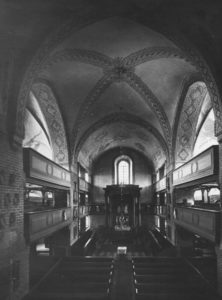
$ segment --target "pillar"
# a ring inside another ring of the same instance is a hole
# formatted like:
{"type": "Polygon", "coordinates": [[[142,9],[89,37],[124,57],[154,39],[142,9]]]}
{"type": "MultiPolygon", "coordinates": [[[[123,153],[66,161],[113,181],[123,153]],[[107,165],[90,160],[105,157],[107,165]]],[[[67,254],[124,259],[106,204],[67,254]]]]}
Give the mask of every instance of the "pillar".
{"type": "Polygon", "coordinates": [[[132,226],[135,227],[136,225],[136,206],[135,208],[136,204],[136,197],[133,197],[133,221],[132,226]]]}
{"type": "Polygon", "coordinates": [[[175,191],[173,185],[173,171],[169,171],[169,172],[167,175],[167,182],[166,186],[167,198],[167,205],[166,209],[167,209],[166,215],[167,225],[169,229],[167,231],[167,235],[170,240],[172,243],[172,244],[176,245],[176,239],[177,241],[176,232],[176,227],[174,221],[174,209],[176,201],[175,195],[175,191]],[[170,229],[170,233],[169,231],[170,229]]]}
{"type": "Polygon", "coordinates": [[[138,226],[141,226],[141,209],[140,198],[138,194],[137,198],[138,204],[138,226]]]}
{"type": "Polygon", "coordinates": [[[107,228],[109,225],[109,197],[105,191],[105,222],[107,228]]]}

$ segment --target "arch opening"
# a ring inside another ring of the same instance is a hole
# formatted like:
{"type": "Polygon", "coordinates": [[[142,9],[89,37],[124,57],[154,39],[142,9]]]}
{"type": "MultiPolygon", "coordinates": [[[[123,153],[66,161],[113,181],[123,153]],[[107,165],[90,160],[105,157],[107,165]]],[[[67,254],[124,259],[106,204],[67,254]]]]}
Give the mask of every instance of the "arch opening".
{"type": "Polygon", "coordinates": [[[115,159],[114,165],[115,173],[115,184],[123,185],[126,184],[132,184],[133,182],[133,164],[132,160],[129,156],[125,155],[121,155],[115,159]]]}

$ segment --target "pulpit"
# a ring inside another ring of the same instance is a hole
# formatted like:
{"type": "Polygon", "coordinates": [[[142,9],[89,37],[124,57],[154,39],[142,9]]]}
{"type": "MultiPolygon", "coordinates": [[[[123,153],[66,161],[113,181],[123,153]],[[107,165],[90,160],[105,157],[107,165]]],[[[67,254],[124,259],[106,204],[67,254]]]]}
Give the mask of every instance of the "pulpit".
{"type": "Polygon", "coordinates": [[[141,219],[140,196],[140,192],[141,188],[137,185],[108,185],[105,189],[105,196],[106,218],[106,226],[113,228],[117,231],[129,231],[133,228],[141,225],[141,219]]]}

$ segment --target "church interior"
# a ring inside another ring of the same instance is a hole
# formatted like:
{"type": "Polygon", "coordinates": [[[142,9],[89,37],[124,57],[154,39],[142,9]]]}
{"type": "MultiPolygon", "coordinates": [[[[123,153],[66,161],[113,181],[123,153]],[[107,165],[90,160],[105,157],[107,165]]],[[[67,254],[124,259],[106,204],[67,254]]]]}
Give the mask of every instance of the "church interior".
{"type": "Polygon", "coordinates": [[[222,49],[222,2],[218,0],[62,0],[1,0],[0,6],[0,299],[5,300],[215,300],[222,299],[222,175],[222,49]]]}

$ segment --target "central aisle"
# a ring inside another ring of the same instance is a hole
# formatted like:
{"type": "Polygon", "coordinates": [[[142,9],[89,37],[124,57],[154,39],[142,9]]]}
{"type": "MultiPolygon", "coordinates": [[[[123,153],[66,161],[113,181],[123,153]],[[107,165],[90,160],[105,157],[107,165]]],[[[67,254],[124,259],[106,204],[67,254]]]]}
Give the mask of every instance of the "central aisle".
{"type": "Polygon", "coordinates": [[[132,260],[129,260],[126,256],[122,256],[120,255],[116,260],[114,264],[114,277],[112,290],[111,295],[111,300],[122,300],[126,299],[129,300],[133,300],[134,298],[134,294],[133,275],[133,271],[132,260]]]}

